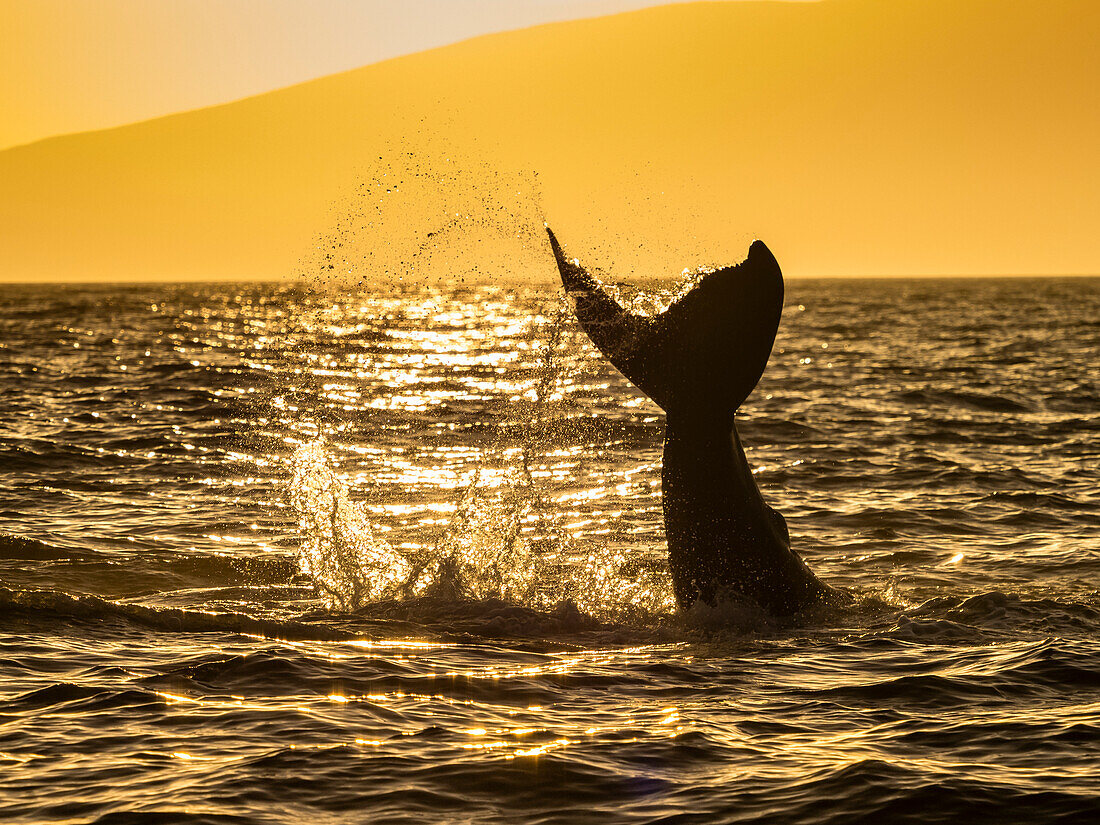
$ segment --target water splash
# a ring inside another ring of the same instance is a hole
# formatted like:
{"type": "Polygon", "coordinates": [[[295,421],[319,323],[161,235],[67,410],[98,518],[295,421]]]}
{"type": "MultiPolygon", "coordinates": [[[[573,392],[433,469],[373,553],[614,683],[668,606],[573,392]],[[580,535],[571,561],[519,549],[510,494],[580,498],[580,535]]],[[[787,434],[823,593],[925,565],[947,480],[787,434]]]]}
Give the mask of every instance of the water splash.
{"type": "Polygon", "coordinates": [[[532,495],[515,475],[494,486],[483,485],[480,468],[464,491],[455,515],[442,538],[409,580],[408,593],[432,592],[448,594],[456,598],[497,599],[522,604],[543,606],[536,593],[536,585],[543,577],[543,559],[533,551],[531,539],[522,534],[523,524],[532,508],[532,495]]]}
{"type": "Polygon", "coordinates": [[[435,139],[414,153],[399,145],[389,146],[361,171],[359,180],[335,205],[330,225],[300,262],[300,274],[311,283],[346,288],[355,284],[374,287],[387,280],[393,287],[448,282],[497,280],[503,274],[519,279],[544,276],[552,266],[544,230],[538,173],[523,169],[505,168],[476,146],[455,147],[443,139],[435,139]]]}
{"type": "Polygon", "coordinates": [[[292,457],[293,473],[289,489],[291,501],[299,515],[300,544],[297,557],[301,570],[313,580],[329,607],[350,610],[372,601],[397,595],[408,579],[410,568],[408,561],[375,535],[370,523],[358,505],[350,500],[348,488],[333,469],[323,439],[301,446],[292,457]]]}
{"type": "Polygon", "coordinates": [[[634,283],[630,282],[614,282],[604,278],[600,272],[590,273],[602,289],[619,304],[635,314],[650,318],[655,318],[693,290],[705,277],[718,270],[713,266],[701,266],[697,268],[682,270],[676,279],[657,282],[634,283]]]}
{"type": "Polygon", "coordinates": [[[454,600],[498,600],[546,611],[567,603],[602,620],[646,620],[673,612],[673,599],[664,565],[640,565],[623,548],[575,540],[559,523],[557,503],[539,481],[548,455],[570,424],[563,410],[568,382],[581,367],[563,356],[564,342],[578,334],[563,295],[556,309],[535,336],[546,341],[538,355],[530,388],[509,401],[510,415],[503,417],[495,443],[488,449],[457,497],[454,511],[437,542],[426,548],[394,548],[378,537],[365,512],[351,501],[348,487],[340,478],[323,439],[304,445],[292,457],[291,501],[299,513],[301,544],[298,556],[302,571],[312,578],[329,607],[351,611],[385,599],[405,599],[428,595],[454,600]],[[508,441],[519,435],[519,449],[508,449],[508,441]],[[504,471],[489,470],[503,464],[504,471]]]}

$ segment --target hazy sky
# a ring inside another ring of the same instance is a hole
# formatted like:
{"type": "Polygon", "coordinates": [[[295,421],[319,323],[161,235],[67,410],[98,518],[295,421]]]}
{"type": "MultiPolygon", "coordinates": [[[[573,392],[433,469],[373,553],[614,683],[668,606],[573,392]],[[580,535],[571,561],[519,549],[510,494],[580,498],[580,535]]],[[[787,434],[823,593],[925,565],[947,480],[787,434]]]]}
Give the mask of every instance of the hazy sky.
{"type": "Polygon", "coordinates": [[[362,278],[505,271],[552,278],[542,225],[550,221],[572,254],[617,276],[647,275],[739,260],[754,236],[768,241],[790,275],[1086,274],[1100,272],[1100,83],[1100,0],[848,0],[658,4],[619,0],[536,2],[288,3],[283,0],[42,1],[20,5],[21,32],[0,22],[0,35],[19,47],[2,49],[0,76],[25,105],[0,104],[11,141],[133,121],[167,111],[192,111],[109,130],[71,135],[0,151],[0,280],[283,277],[339,262],[341,271],[362,278]],[[463,41],[220,106],[212,104],[457,37],[463,41]],[[571,14],[590,18],[525,28],[523,24],[571,14]],[[607,17],[594,14],[644,4],[652,7],[607,17]],[[492,27],[515,30],[465,40],[492,27]]]}
{"type": "Polygon", "coordinates": [[[658,5],[666,0],[0,0],[0,149],[54,135],[113,126],[244,97],[313,78],[494,31],[658,5]]]}

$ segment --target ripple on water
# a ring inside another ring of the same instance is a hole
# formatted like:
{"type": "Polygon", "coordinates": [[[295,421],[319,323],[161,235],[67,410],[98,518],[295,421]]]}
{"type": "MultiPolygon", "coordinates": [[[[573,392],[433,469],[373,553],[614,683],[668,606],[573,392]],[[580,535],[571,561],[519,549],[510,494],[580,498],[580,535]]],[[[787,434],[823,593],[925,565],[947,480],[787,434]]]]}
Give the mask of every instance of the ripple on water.
{"type": "Polygon", "coordinates": [[[599,358],[547,290],[504,285],[329,294],[285,285],[11,287],[0,294],[0,456],[0,815],[7,821],[473,821],[1090,822],[1100,814],[1100,684],[1095,353],[1100,281],[790,281],[784,322],[766,374],[742,412],[742,434],[763,495],[787,516],[795,544],[823,577],[856,593],[854,605],[777,622],[737,606],[679,619],[672,615],[663,550],[660,413],[599,358]],[[294,505],[311,473],[330,491],[294,505]],[[383,574],[362,575],[370,550],[383,574]]]}

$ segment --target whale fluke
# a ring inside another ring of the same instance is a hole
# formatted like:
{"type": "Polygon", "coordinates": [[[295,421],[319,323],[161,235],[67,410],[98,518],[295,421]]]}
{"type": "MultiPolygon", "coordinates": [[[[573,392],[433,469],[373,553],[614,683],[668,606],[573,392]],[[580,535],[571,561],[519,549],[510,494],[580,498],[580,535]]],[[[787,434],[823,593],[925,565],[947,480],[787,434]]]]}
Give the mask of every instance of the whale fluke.
{"type": "Polygon", "coordinates": [[[713,604],[725,598],[751,602],[773,614],[790,614],[840,595],[822,583],[791,548],[784,517],[764,502],[749,467],[735,425],[736,412],[755,387],[768,361],[782,312],[783,277],[776,259],[761,241],[753,241],[745,262],[704,275],[692,289],[659,315],[650,317],[633,313],[620,305],[591,274],[565,255],[552,231],[547,231],[563,283],[582,328],[613,365],[666,412],[662,491],[670,569],[677,603],[684,610],[701,601],[713,604]]]}
{"type": "Polygon", "coordinates": [[[779,264],[763,242],[754,240],[744,263],[705,274],[688,293],[655,318],[636,314],[620,306],[588,272],[566,257],[553,233],[548,229],[550,241],[567,294],[572,298],[579,323],[597,347],[633,383],[670,415],[692,418],[703,416],[729,420],[758,383],[769,357],[779,323],[783,300],[783,283],[779,264]]]}

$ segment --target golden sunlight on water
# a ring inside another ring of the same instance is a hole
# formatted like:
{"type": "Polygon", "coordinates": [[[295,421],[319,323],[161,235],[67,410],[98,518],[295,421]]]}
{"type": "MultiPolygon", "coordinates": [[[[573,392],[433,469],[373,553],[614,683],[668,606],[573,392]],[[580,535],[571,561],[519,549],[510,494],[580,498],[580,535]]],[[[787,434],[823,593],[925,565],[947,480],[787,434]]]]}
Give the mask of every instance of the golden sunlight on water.
{"type": "MultiPolygon", "coordinates": [[[[584,383],[586,350],[566,352],[563,335],[575,346],[580,340],[563,302],[552,313],[540,308],[530,319],[518,318],[503,299],[459,304],[434,291],[416,300],[347,306],[343,324],[334,322],[342,307],[319,304],[315,317],[300,319],[303,340],[319,332],[338,342],[351,336],[370,337],[366,317],[390,321],[384,358],[372,353],[342,359],[338,354],[304,370],[329,408],[415,415],[457,403],[504,405],[504,419],[478,443],[434,446],[411,462],[399,448],[386,457],[385,475],[340,478],[335,471],[325,438],[301,443],[292,460],[291,500],[299,513],[303,538],[298,561],[334,606],[350,610],[376,600],[426,594],[442,588],[476,598],[499,598],[533,606],[554,607],[564,587],[579,608],[599,616],[639,610],[657,613],[670,611],[673,603],[659,566],[624,576],[628,553],[606,542],[625,509],[619,504],[602,505],[609,492],[630,493],[623,485],[575,491],[565,489],[546,499],[540,485],[567,483],[585,455],[580,445],[555,450],[555,437],[571,424],[561,413],[572,393],[606,388],[606,382],[584,383]],[[421,503],[353,504],[349,484],[391,483],[418,492],[421,503]],[[372,514],[443,527],[434,543],[388,540],[392,528],[371,525],[372,514]],[[570,519],[570,504],[584,503],[587,517],[570,519]]],[[[446,428],[468,428],[470,421],[447,421],[446,428]]],[[[323,432],[320,423],[304,430],[323,432]]]]}
{"type": "Polygon", "coordinates": [[[0,422],[6,489],[0,536],[0,814],[15,822],[72,821],[139,809],[173,822],[243,816],[262,821],[345,820],[365,812],[400,823],[447,820],[606,822],[625,810],[639,822],[681,817],[767,821],[966,821],[1092,822],[1096,809],[1100,603],[1095,592],[1097,281],[790,282],[784,324],[762,383],[742,410],[747,457],[765,498],[787,517],[794,543],[823,578],[857,596],[854,604],[782,622],[745,614],[673,616],[661,519],[662,415],[592,351],[553,295],[518,286],[329,292],[266,285],[0,292],[0,350],[8,415],[0,422]]]}

